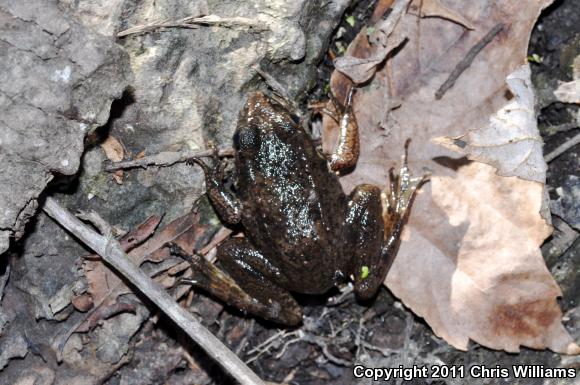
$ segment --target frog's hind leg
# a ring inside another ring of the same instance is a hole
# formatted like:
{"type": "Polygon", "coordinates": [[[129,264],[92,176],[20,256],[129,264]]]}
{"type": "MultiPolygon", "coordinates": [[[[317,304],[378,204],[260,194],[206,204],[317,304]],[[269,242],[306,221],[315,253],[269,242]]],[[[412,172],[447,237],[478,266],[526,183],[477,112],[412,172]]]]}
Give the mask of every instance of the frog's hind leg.
{"type": "Polygon", "coordinates": [[[357,185],[350,195],[346,219],[346,243],[353,246],[352,252],[354,259],[349,271],[354,275],[355,292],[358,298],[365,299],[372,297],[380,286],[386,275],[388,268],[382,261],[381,250],[383,243],[384,224],[382,219],[381,192],[379,187],[368,184],[357,185]]]}
{"type": "Polygon", "coordinates": [[[191,278],[183,279],[182,283],[192,284],[205,290],[212,295],[238,309],[282,324],[293,325],[300,323],[302,319],[302,310],[288,291],[272,282],[279,273],[245,238],[234,238],[225,241],[218,248],[217,256],[219,265],[224,271],[197,254],[190,255],[173,243],[170,247],[171,253],[185,259],[191,263],[193,274],[191,278]]]}
{"type": "Polygon", "coordinates": [[[347,217],[352,221],[350,233],[356,237],[355,248],[356,263],[354,267],[355,283],[355,292],[359,298],[366,299],[374,295],[384,280],[395,258],[400,242],[400,236],[410,209],[415,191],[426,177],[412,178],[407,163],[408,142],[406,142],[402,165],[399,175],[395,176],[391,173],[389,191],[381,193],[378,187],[371,185],[359,185],[351,194],[350,212],[347,217]]]}

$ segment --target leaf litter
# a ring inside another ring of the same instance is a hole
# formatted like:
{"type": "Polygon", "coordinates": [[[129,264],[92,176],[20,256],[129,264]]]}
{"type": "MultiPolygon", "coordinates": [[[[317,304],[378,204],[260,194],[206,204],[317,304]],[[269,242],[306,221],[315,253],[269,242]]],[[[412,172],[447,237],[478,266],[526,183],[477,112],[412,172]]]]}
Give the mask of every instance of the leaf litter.
{"type": "MultiPolygon", "coordinates": [[[[467,23],[443,17],[429,17],[425,10],[403,13],[385,41],[407,39],[397,50],[385,53],[387,46],[367,37],[364,30],[354,39],[340,63],[361,63],[363,76],[352,76],[341,67],[331,76],[331,89],[340,101],[354,81],[360,85],[353,102],[361,137],[361,154],[356,170],[340,179],[347,192],[360,183],[387,184],[388,169],[399,166],[404,143],[410,137],[409,166],[417,174],[422,171],[431,173],[431,182],[423,186],[416,198],[398,255],[385,283],[404,304],[427,321],[436,334],[458,349],[466,350],[470,340],[494,349],[516,352],[523,346],[579,355],[580,349],[562,325],[562,313],[557,302],[561,292],[546,266],[539,247],[551,233],[552,227],[541,214],[546,208],[544,187],[546,166],[541,153],[542,142],[537,132],[529,70],[525,65],[530,32],[539,14],[552,1],[542,0],[519,2],[503,1],[471,3],[452,0],[438,3],[467,23]],[[437,100],[435,95],[447,78],[484,37],[499,26],[503,27],[474,56],[446,93],[437,100]],[[378,55],[386,59],[372,67],[367,64],[378,55]]],[[[324,152],[330,152],[336,140],[337,129],[332,120],[323,116],[322,143],[324,152]]]]}
{"type": "MultiPolygon", "coordinates": [[[[201,216],[197,208],[173,221],[154,234],[163,216],[152,216],[121,238],[119,242],[123,250],[127,251],[129,256],[134,263],[139,266],[146,262],[158,263],[159,268],[153,271],[156,281],[168,288],[173,286],[175,282],[175,275],[187,269],[189,265],[181,260],[163,264],[170,256],[168,250],[163,246],[168,242],[174,242],[188,252],[198,250],[203,255],[208,254],[221,240],[230,235],[231,230],[215,229],[213,225],[200,222],[201,216]]],[[[55,342],[58,360],[62,360],[62,352],[68,340],[73,333],[89,331],[98,325],[100,321],[122,313],[135,312],[134,305],[117,302],[119,296],[133,292],[107,265],[103,264],[98,256],[93,255],[84,258],[83,267],[88,286],[87,292],[75,297],[73,301],[81,302],[85,315],[68,330],[55,342]]],[[[190,286],[185,286],[175,294],[178,298],[190,290],[190,286]]]]}

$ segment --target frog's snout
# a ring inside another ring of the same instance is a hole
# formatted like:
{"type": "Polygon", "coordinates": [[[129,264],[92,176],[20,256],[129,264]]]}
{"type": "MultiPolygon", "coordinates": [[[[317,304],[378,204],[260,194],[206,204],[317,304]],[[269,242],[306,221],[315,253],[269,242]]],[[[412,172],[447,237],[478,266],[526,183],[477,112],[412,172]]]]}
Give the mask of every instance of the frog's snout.
{"type": "Polygon", "coordinates": [[[243,109],[242,113],[250,117],[258,116],[265,108],[267,109],[271,104],[269,99],[266,95],[261,92],[253,92],[248,95],[246,103],[243,109]]]}

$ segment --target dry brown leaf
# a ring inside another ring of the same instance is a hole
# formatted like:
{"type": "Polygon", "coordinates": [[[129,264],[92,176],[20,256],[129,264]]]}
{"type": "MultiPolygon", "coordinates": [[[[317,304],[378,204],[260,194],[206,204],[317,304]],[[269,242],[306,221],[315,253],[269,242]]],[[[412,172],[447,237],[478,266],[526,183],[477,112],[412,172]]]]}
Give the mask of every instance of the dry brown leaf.
{"type": "Polygon", "coordinates": [[[407,236],[414,240],[414,244],[406,243],[401,248],[402,257],[392,270],[387,280],[388,286],[417,314],[426,318],[436,334],[442,336],[451,344],[461,349],[467,349],[469,339],[495,349],[517,352],[520,345],[541,349],[547,347],[555,351],[572,354],[580,352],[561,324],[562,314],[555,299],[562,294],[546,267],[538,246],[552,232],[539,215],[544,187],[539,183],[497,176],[494,168],[476,161],[459,168],[455,176],[439,176],[431,178],[432,210],[448,217],[449,225],[445,230],[430,231],[431,223],[412,223],[407,236]],[[405,268],[427,264],[426,268],[415,269],[412,275],[405,268]],[[454,229],[452,237],[444,235],[440,231],[450,231],[450,227],[454,229]],[[450,240],[459,243],[459,247],[450,249],[450,240]]]}
{"type": "Polygon", "coordinates": [[[365,49],[361,50],[359,47],[364,46],[367,39],[367,28],[363,29],[356,38],[357,43],[351,43],[345,55],[336,59],[334,62],[335,69],[349,78],[356,84],[364,83],[374,75],[377,66],[384,61],[389,53],[394,49],[402,44],[405,39],[404,35],[393,32],[402,15],[404,14],[411,0],[398,0],[393,4],[393,8],[389,18],[378,21],[375,26],[376,31],[372,35],[370,40],[376,43],[375,48],[369,56],[369,51],[365,49]],[[365,52],[364,56],[358,56],[356,51],[365,52]]]}
{"type": "Polygon", "coordinates": [[[467,134],[452,138],[448,137],[434,138],[435,142],[464,155],[470,159],[489,164],[497,168],[499,176],[515,176],[525,179],[545,183],[547,166],[544,160],[542,149],[543,142],[537,127],[534,109],[534,94],[529,65],[525,64],[519,68],[507,77],[508,86],[514,96],[512,101],[490,117],[489,122],[484,128],[469,131],[467,134]]]}
{"type": "MultiPolygon", "coordinates": [[[[386,281],[387,286],[409,307],[427,321],[435,333],[459,349],[467,349],[470,340],[495,349],[518,351],[520,346],[551,349],[558,352],[577,354],[580,350],[561,324],[561,313],[556,300],[561,292],[544,264],[539,247],[551,230],[539,213],[542,206],[543,184],[514,177],[499,177],[492,167],[482,163],[469,161],[432,142],[437,136],[457,137],[488,123],[491,115],[511,103],[505,81],[506,77],[525,63],[530,32],[540,12],[551,1],[543,0],[466,2],[446,1],[449,7],[472,22],[475,31],[467,31],[459,25],[437,18],[421,18],[406,13],[394,31],[410,39],[354,96],[354,107],[361,133],[361,155],[355,171],[341,179],[346,191],[360,183],[386,184],[389,168],[399,166],[405,140],[412,138],[409,154],[410,167],[416,174],[429,170],[432,174],[431,182],[423,186],[417,197],[404,233],[401,248],[386,281]],[[435,100],[435,93],[471,48],[500,23],[505,27],[479,54],[440,100],[435,100]],[[389,113],[388,125],[381,127],[387,103],[395,97],[401,99],[401,107],[389,113]]],[[[343,99],[350,82],[335,70],[331,82],[332,89],[339,100],[343,99]]],[[[324,117],[323,146],[327,151],[337,130],[332,120],[324,117]]],[[[360,57],[370,57],[375,53],[368,43],[352,49],[360,57]]]]}
{"type": "MultiPolygon", "coordinates": [[[[387,41],[387,46],[383,47],[370,57],[361,58],[347,55],[337,58],[334,62],[335,69],[341,72],[347,76],[356,84],[360,84],[365,82],[373,76],[376,70],[376,67],[382,63],[390,52],[402,44],[405,39],[403,36],[392,34],[387,41]]],[[[359,36],[366,36],[366,28],[364,28],[359,36]]]]}
{"type": "Polygon", "coordinates": [[[410,11],[417,9],[421,17],[439,17],[456,23],[470,30],[474,30],[474,28],[470,21],[465,18],[461,14],[437,0],[415,0],[410,7],[410,11]]]}
{"type": "MultiPolygon", "coordinates": [[[[207,230],[207,226],[197,226],[199,223],[199,214],[196,212],[191,212],[175,220],[166,226],[160,231],[140,246],[133,248],[128,254],[136,265],[140,265],[147,260],[151,260],[159,262],[170,255],[165,249],[159,250],[166,243],[172,241],[177,241],[181,238],[191,239],[188,233],[196,225],[196,230],[191,232],[195,234],[207,230]],[[162,257],[150,257],[158,250],[162,253],[162,257]]],[[[124,285],[117,275],[99,260],[96,261],[86,260],[83,264],[87,281],[89,286],[88,291],[93,298],[93,302],[98,306],[106,300],[105,306],[110,305],[116,301],[117,296],[130,292],[130,289],[124,285]]],[[[180,241],[178,243],[187,250],[192,250],[194,247],[186,242],[180,241]]],[[[140,233],[139,228],[146,226],[150,229],[149,220],[138,227],[133,233],[140,233]]]]}
{"type": "MultiPolygon", "coordinates": [[[[108,159],[113,162],[118,162],[123,160],[124,156],[124,148],[120,142],[113,136],[109,135],[100,145],[108,159]]],[[[116,170],[112,175],[117,184],[123,184],[123,170],[116,170]]]]}
{"type": "Polygon", "coordinates": [[[94,305],[92,298],[93,297],[86,293],[84,293],[73,297],[71,300],[72,305],[79,311],[81,312],[85,312],[91,309],[94,305]]]}
{"type": "MultiPolygon", "coordinates": [[[[83,266],[88,285],[88,292],[92,298],[92,303],[99,304],[107,295],[111,287],[121,282],[116,275],[109,268],[105,266],[97,255],[86,257],[83,266]]],[[[123,250],[127,251],[142,243],[151,236],[161,221],[162,216],[151,216],[146,220],[120,239],[119,242],[123,250]]]]}

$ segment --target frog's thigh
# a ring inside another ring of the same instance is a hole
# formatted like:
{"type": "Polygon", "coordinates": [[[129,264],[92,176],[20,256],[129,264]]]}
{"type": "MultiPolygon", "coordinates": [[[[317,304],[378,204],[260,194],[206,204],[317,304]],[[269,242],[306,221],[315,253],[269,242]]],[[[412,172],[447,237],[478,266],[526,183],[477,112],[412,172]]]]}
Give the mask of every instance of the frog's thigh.
{"type": "Polygon", "coordinates": [[[302,319],[302,310],[288,291],[274,282],[283,279],[279,271],[252,245],[244,238],[232,238],[221,244],[217,253],[218,263],[252,299],[250,306],[244,307],[247,311],[264,318],[288,325],[294,325],[300,323],[302,319]]]}
{"type": "Polygon", "coordinates": [[[354,263],[350,265],[355,267],[353,273],[355,280],[355,292],[359,298],[365,299],[373,296],[381,285],[391,265],[381,256],[384,234],[384,223],[382,218],[381,191],[376,185],[364,184],[356,187],[350,195],[349,210],[347,217],[347,229],[350,244],[354,245],[354,263]]]}

